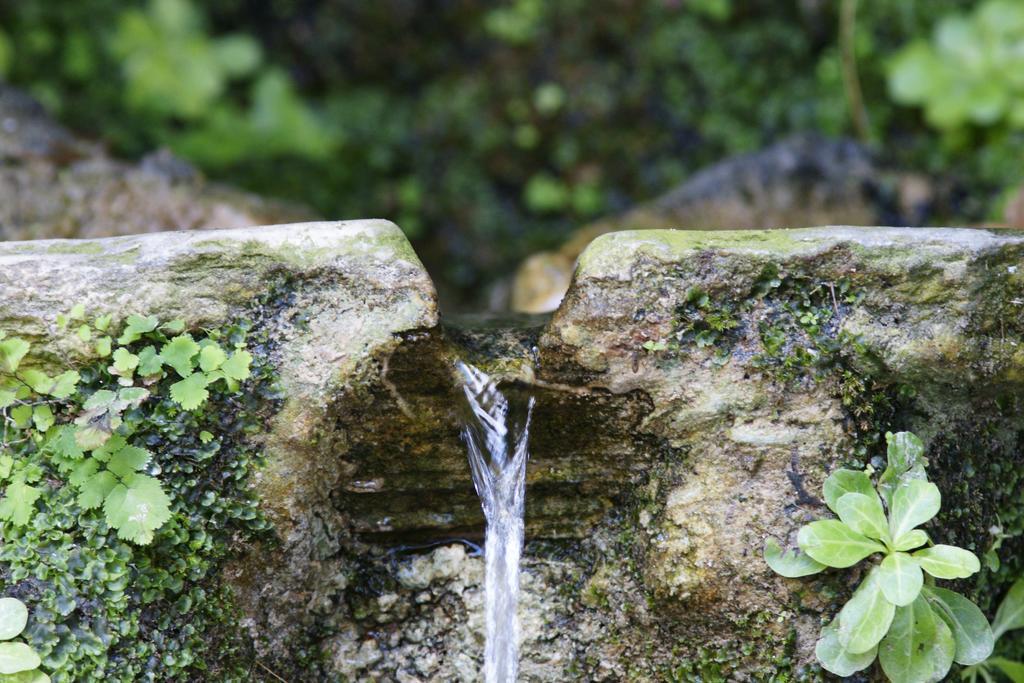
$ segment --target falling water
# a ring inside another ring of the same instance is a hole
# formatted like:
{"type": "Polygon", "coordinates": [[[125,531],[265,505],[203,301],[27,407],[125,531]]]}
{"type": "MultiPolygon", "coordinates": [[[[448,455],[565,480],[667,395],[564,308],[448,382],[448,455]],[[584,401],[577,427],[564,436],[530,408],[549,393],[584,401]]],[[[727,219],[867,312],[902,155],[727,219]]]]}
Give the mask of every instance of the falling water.
{"type": "Polygon", "coordinates": [[[528,455],[527,446],[529,426],[534,400],[530,398],[525,415],[518,424],[509,420],[509,402],[497,388],[494,380],[473,366],[458,362],[457,366],[464,379],[464,391],[475,420],[464,428],[463,437],[467,445],[474,485],[480,499],[486,521],[485,553],[486,569],[485,605],[486,635],[484,677],[486,683],[513,683],[516,679],[518,664],[519,623],[516,612],[519,588],[519,565],[524,536],[525,468],[528,455]]]}

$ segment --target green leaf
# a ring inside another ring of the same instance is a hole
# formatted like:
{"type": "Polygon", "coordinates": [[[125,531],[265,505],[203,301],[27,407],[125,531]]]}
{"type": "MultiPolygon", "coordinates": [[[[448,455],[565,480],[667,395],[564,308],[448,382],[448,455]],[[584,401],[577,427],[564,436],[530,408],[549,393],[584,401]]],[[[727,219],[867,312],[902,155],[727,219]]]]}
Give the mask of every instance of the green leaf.
{"type": "Polygon", "coordinates": [[[118,484],[117,478],[107,469],[94,474],[85,481],[81,487],[77,499],[79,505],[83,510],[87,510],[99,507],[118,484]]]}
{"type": "Polygon", "coordinates": [[[130,315],[127,319],[127,324],[121,335],[118,339],[118,344],[123,345],[129,344],[137,340],[144,334],[153,331],[158,326],[159,322],[155,316],[150,316],[144,317],[136,315],[130,315]]]}
{"type": "Polygon", "coordinates": [[[226,388],[230,392],[237,392],[240,386],[239,381],[226,376],[222,370],[217,370],[206,374],[210,385],[219,380],[223,380],[226,388]]]}
{"type": "Polygon", "coordinates": [[[118,451],[127,446],[127,441],[122,435],[113,435],[100,447],[95,450],[92,455],[97,460],[104,463],[108,462],[113,455],[118,451]]]}
{"type": "Polygon", "coordinates": [[[162,347],[161,356],[163,363],[173,368],[183,378],[190,376],[193,371],[193,364],[192,359],[200,352],[200,347],[189,334],[183,334],[172,339],[162,347]]]}
{"type": "Polygon", "coordinates": [[[926,571],[932,576],[942,579],[954,579],[967,578],[980,570],[980,561],[974,553],[954,546],[940,544],[917,551],[913,555],[914,560],[926,571]]]}
{"type": "Polygon", "coordinates": [[[841,568],[849,567],[875,552],[885,552],[884,546],[854,531],[839,520],[818,520],[802,527],[798,533],[798,546],[813,559],[827,566],[841,568]]]}
{"type": "Polygon", "coordinates": [[[146,475],[136,474],[126,480],[126,484],[119,484],[108,495],[104,504],[104,510],[108,524],[117,529],[119,538],[144,545],[152,541],[154,531],[164,524],[170,517],[170,501],[157,480],[146,475]]]}
{"type": "Polygon", "coordinates": [[[1010,589],[997,611],[992,627],[997,639],[1007,631],[1024,628],[1024,578],[1017,580],[1010,589]]]}
{"type": "Polygon", "coordinates": [[[28,615],[28,611],[25,605],[20,600],[10,597],[0,598],[0,641],[4,641],[9,640],[19,635],[24,629],[27,623],[28,615]]]}
{"type": "Polygon", "coordinates": [[[915,41],[898,53],[893,61],[888,80],[889,93],[893,100],[902,104],[922,104],[929,99],[934,85],[934,74],[940,70],[939,62],[930,45],[924,41],[915,41]]]}
{"type": "Polygon", "coordinates": [[[100,408],[106,409],[112,405],[117,398],[117,394],[113,391],[102,389],[95,392],[87,399],[83,405],[84,410],[90,410],[100,408]]]}
{"type": "Polygon", "coordinates": [[[0,409],[8,407],[14,403],[17,398],[17,393],[13,390],[0,387],[0,409]]]}
{"type": "Polygon", "coordinates": [[[250,375],[250,367],[252,360],[251,354],[244,350],[240,350],[233,353],[229,359],[222,365],[220,369],[228,378],[239,381],[245,381],[250,375]]]}
{"type": "Polygon", "coordinates": [[[25,671],[9,675],[0,675],[0,683],[51,683],[50,677],[39,669],[32,669],[34,670],[25,671]]]}
{"type": "Polygon", "coordinates": [[[111,354],[112,340],[110,336],[102,336],[97,339],[94,345],[94,350],[99,357],[104,358],[111,354]]]}
{"type": "Polygon", "coordinates": [[[17,427],[24,428],[30,424],[33,412],[33,407],[30,405],[19,405],[10,409],[9,417],[14,421],[17,427]]]}
{"type": "Polygon", "coordinates": [[[99,316],[94,320],[93,325],[94,328],[99,331],[104,332],[108,329],[112,320],[112,316],[109,314],[99,316]]]}
{"type": "Polygon", "coordinates": [[[161,357],[156,351],[155,347],[150,345],[142,349],[138,355],[139,362],[138,367],[138,374],[143,377],[147,377],[155,375],[161,372],[163,361],[161,357]]]}
{"type": "Polygon", "coordinates": [[[130,375],[139,366],[139,357],[129,351],[126,348],[120,347],[112,353],[113,368],[118,372],[115,374],[130,375]]]}
{"type": "Polygon", "coordinates": [[[926,683],[941,680],[952,664],[952,648],[948,653],[948,659],[944,657],[936,658],[934,648],[940,623],[924,597],[920,597],[911,604],[897,608],[889,631],[879,646],[879,662],[890,681],[901,683],[926,683]]]}
{"type": "Polygon", "coordinates": [[[26,484],[17,477],[6,488],[5,496],[0,502],[0,519],[8,520],[18,526],[23,526],[28,523],[35,511],[35,503],[41,495],[41,489],[26,484]]]}
{"type": "Polygon", "coordinates": [[[838,676],[847,677],[870,666],[876,656],[877,648],[873,648],[864,653],[858,654],[850,653],[839,640],[836,619],[821,630],[821,636],[816,645],[815,652],[818,660],[826,670],[838,676]]]}
{"type": "Polygon", "coordinates": [[[119,390],[117,400],[112,409],[115,409],[119,411],[129,407],[138,407],[144,400],[150,396],[150,391],[144,388],[138,387],[127,387],[119,390]]]}
{"type": "Polygon", "coordinates": [[[928,543],[929,539],[927,533],[919,529],[914,529],[893,541],[893,549],[897,551],[908,551],[919,547],[928,543]]]}
{"type": "Polygon", "coordinates": [[[15,337],[0,341],[0,371],[4,371],[8,373],[14,373],[18,368],[21,361],[30,349],[30,344],[22,339],[15,337]]]}
{"type": "Polygon", "coordinates": [[[50,377],[45,373],[37,369],[31,368],[25,368],[17,373],[17,377],[22,381],[30,386],[33,392],[40,394],[45,394],[54,385],[54,379],[50,377]]]}
{"type": "Polygon", "coordinates": [[[52,409],[46,404],[34,406],[32,417],[33,421],[37,430],[44,433],[54,424],[55,420],[52,409]]]}
{"type": "Polygon", "coordinates": [[[213,45],[214,55],[226,73],[234,78],[250,74],[259,64],[261,60],[261,44],[248,35],[239,33],[228,35],[218,39],[213,45]]]}
{"type": "Polygon", "coordinates": [[[81,379],[79,373],[73,370],[67,371],[57,376],[53,385],[47,393],[56,398],[64,399],[69,397],[77,391],[77,386],[81,379]]]}
{"type": "Polygon", "coordinates": [[[194,410],[200,406],[207,400],[209,393],[206,388],[209,380],[203,373],[196,373],[171,385],[170,390],[171,398],[185,410],[194,410]]]}
{"type": "Polygon", "coordinates": [[[179,318],[166,323],[161,326],[161,329],[172,334],[180,334],[185,328],[185,322],[179,318]]]}
{"type": "Polygon", "coordinates": [[[895,489],[891,508],[890,529],[893,538],[900,538],[908,532],[933,518],[938,512],[941,506],[941,495],[937,486],[929,482],[918,480],[906,480],[895,489]]]}
{"type": "Polygon", "coordinates": [[[75,439],[76,428],[70,425],[62,425],[48,431],[44,447],[46,451],[61,459],[76,460],[83,458],[84,452],[75,439]]]}
{"type": "Polygon", "coordinates": [[[106,416],[97,421],[85,424],[81,424],[75,432],[75,442],[81,449],[88,450],[92,450],[101,447],[110,437],[112,433],[109,421],[106,416]]]}
{"type": "Polygon", "coordinates": [[[824,482],[823,493],[827,506],[838,515],[837,505],[839,498],[849,493],[858,493],[869,496],[876,494],[868,476],[865,472],[847,469],[840,469],[833,472],[824,482]]]}
{"type": "Polygon", "coordinates": [[[931,647],[931,655],[935,672],[932,681],[944,680],[955,658],[956,646],[955,636],[949,626],[933,608],[932,611],[934,618],[936,630],[936,636],[931,647]]]}
{"type": "MultiPolygon", "coordinates": [[[[210,442],[214,439],[214,435],[208,431],[204,430],[200,432],[199,437],[201,443],[206,444],[210,442]]],[[[773,539],[769,539],[769,543],[773,541],[773,539]]],[[[776,547],[778,547],[777,544],[776,542],[776,547]]]]}
{"type": "Polygon", "coordinates": [[[887,451],[888,466],[879,479],[878,489],[883,499],[891,510],[895,491],[899,485],[909,480],[926,480],[925,466],[927,462],[923,456],[923,444],[920,439],[910,432],[902,432],[895,434],[887,433],[886,438],[888,446],[887,451]]]}
{"type": "Polygon", "coordinates": [[[0,674],[12,674],[37,668],[42,663],[36,652],[26,644],[21,642],[0,642],[0,674]]]}
{"type": "Polygon", "coordinates": [[[70,474],[67,481],[73,486],[80,488],[98,471],[100,463],[94,458],[89,458],[76,462],[71,467],[70,474]]]}
{"type": "Polygon", "coordinates": [[[1014,683],[1024,683],[1024,663],[1017,662],[1000,657],[993,657],[987,660],[987,663],[997,668],[1014,683]]]}
{"type": "Polygon", "coordinates": [[[991,655],[995,641],[994,635],[985,616],[975,604],[966,598],[952,591],[930,586],[923,589],[923,593],[927,598],[936,612],[952,630],[956,643],[955,662],[964,665],[976,664],[983,661],[991,655]]]}
{"type": "Polygon", "coordinates": [[[895,606],[886,599],[880,588],[879,571],[875,568],[867,576],[837,616],[839,622],[838,633],[839,640],[849,652],[856,654],[865,653],[877,646],[890,627],[895,611],[895,606]]]}
{"type": "Polygon", "coordinates": [[[923,441],[911,432],[886,433],[888,466],[904,473],[918,464],[922,463],[924,451],[923,441]]]}
{"type": "Polygon", "coordinates": [[[88,324],[83,324],[77,329],[76,333],[79,339],[84,342],[89,342],[92,338],[92,331],[88,324]]]}
{"type": "Polygon", "coordinates": [[[878,578],[883,593],[888,600],[898,607],[903,607],[909,605],[915,601],[920,593],[923,583],[923,574],[920,566],[907,553],[897,552],[889,555],[883,560],[878,569],[878,578]]]}
{"type": "Polygon", "coordinates": [[[890,540],[887,524],[881,501],[873,489],[869,495],[858,493],[847,493],[840,497],[836,505],[836,511],[842,522],[855,531],[870,538],[886,541],[890,540]]]}
{"type": "MultiPolygon", "coordinates": [[[[764,559],[772,570],[781,575],[788,578],[794,578],[806,576],[818,573],[825,569],[825,565],[819,563],[797,550],[789,550],[784,555],[776,539],[768,537],[764,551],[764,559]]],[[[213,434],[209,434],[210,440],[213,434]]]]}
{"type": "Polygon", "coordinates": [[[147,450],[132,446],[125,446],[112,455],[106,467],[117,476],[123,478],[141,469],[149,462],[151,455],[147,450]]]}
{"type": "Polygon", "coordinates": [[[14,463],[13,457],[5,454],[6,455],[0,455],[0,483],[4,482],[10,477],[14,463]]]}
{"type": "Polygon", "coordinates": [[[68,316],[70,320],[82,320],[85,316],[85,306],[81,303],[73,305],[70,311],[68,316]]]}
{"type": "Polygon", "coordinates": [[[17,480],[19,477],[29,483],[37,482],[42,478],[45,473],[41,466],[38,463],[32,462],[23,463],[19,473],[16,473],[12,480],[17,480]]]}
{"type": "Polygon", "coordinates": [[[226,354],[216,342],[212,342],[203,346],[200,355],[199,364],[201,369],[205,372],[211,372],[221,367],[227,359],[226,354]]]}

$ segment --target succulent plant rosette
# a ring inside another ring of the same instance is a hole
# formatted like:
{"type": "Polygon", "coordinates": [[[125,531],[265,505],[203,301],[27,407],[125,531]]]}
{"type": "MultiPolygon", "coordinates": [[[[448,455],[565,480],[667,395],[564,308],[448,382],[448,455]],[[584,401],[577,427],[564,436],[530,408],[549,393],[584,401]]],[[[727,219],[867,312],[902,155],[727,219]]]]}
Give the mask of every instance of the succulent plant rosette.
{"type": "Polygon", "coordinates": [[[814,652],[822,666],[838,676],[848,676],[870,667],[877,658],[885,675],[895,683],[911,683],[943,680],[955,662],[964,666],[979,665],[991,656],[995,640],[990,624],[980,609],[966,597],[935,584],[939,580],[965,579],[979,571],[981,562],[972,551],[938,543],[920,527],[936,517],[942,502],[939,487],[928,481],[922,441],[911,432],[887,433],[887,467],[874,479],[876,472],[869,466],[867,470],[837,469],[823,483],[824,504],[839,518],[814,521],[800,528],[797,537],[799,549],[784,553],[775,539],[769,539],[765,549],[765,560],[776,573],[789,578],[808,576],[831,568],[844,569],[863,563],[861,583],[830,623],[823,628],[814,652]]]}

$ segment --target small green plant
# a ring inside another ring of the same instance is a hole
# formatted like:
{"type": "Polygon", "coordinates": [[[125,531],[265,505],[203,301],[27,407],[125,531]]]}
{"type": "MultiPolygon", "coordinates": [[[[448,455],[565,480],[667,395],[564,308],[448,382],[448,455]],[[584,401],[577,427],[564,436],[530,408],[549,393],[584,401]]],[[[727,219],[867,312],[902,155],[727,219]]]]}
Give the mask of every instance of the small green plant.
{"type": "MultiPolygon", "coordinates": [[[[993,635],[997,641],[1008,631],[1024,628],[1024,577],[1013,585],[999,607],[992,625],[993,635]]],[[[995,672],[1000,672],[1015,683],[1024,683],[1024,663],[997,656],[991,656],[983,662],[967,667],[961,672],[961,679],[976,683],[979,678],[988,683],[995,681],[995,672]]]]}
{"type": "Polygon", "coordinates": [[[109,333],[111,316],[99,316],[91,324],[84,322],[85,308],[79,304],[66,316],[58,316],[58,328],[69,329],[88,354],[112,361],[107,371],[116,384],[86,392],[80,387],[81,375],[74,369],[52,376],[38,367],[26,367],[23,362],[32,346],[27,340],[0,335],[0,485],[7,484],[0,505],[0,518],[22,527],[30,523],[43,490],[40,483],[51,467],[77,492],[77,503],[83,511],[102,507],[109,526],[117,530],[119,538],[142,544],[151,543],[154,533],[171,517],[171,501],[157,478],[146,470],[154,454],[132,440],[140,409],[161,381],[177,379],[169,384],[169,396],[184,411],[196,411],[208,400],[210,386],[220,380],[231,393],[238,390],[240,382],[249,376],[252,357],[243,347],[225,351],[213,337],[195,341],[179,320],[161,324],[157,318],[131,315],[116,340],[109,333]]]}
{"type": "Polygon", "coordinates": [[[50,677],[38,669],[41,663],[40,655],[30,646],[19,640],[15,640],[25,629],[28,619],[27,607],[20,600],[10,597],[0,598],[0,681],[12,683],[49,683],[50,677]]]}
{"type": "MultiPolygon", "coordinates": [[[[251,680],[232,597],[218,580],[222,568],[247,541],[268,540],[270,528],[248,479],[264,462],[259,437],[281,404],[273,367],[265,354],[249,355],[268,342],[264,325],[286,285],[272,284],[268,294],[237,320],[208,329],[146,315],[87,316],[85,307],[77,304],[43,335],[22,338],[0,331],[0,594],[15,595],[32,605],[30,620],[20,639],[33,648],[54,683],[86,681],[251,680]]],[[[0,681],[24,682],[25,676],[0,674],[0,681]]]]}
{"type": "Polygon", "coordinates": [[[964,665],[980,664],[991,655],[996,637],[981,609],[965,597],[935,585],[935,579],[963,579],[980,570],[980,560],[970,551],[949,545],[933,544],[928,534],[918,527],[932,519],[942,506],[939,489],[927,480],[923,444],[914,434],[904,432],[886,434],[888,466],[873,484],[873,470],[838,469],[825,480],[823,493],[826,504],[840,518],[816,521],[802,527],[798,534],[799,551],[783,552],[775,539],[768,539],[764,556],[771,569],[790,579],[814,574],[829,568],[849,568],[870,557],[871,562],[859,587],[831,623],[823,628],[815,653],[823,667],[836,675],[847,676],[864,669],[878,659],[885,674],[894,683],[924,683],[943,679],[954,662],[964,665]]]}

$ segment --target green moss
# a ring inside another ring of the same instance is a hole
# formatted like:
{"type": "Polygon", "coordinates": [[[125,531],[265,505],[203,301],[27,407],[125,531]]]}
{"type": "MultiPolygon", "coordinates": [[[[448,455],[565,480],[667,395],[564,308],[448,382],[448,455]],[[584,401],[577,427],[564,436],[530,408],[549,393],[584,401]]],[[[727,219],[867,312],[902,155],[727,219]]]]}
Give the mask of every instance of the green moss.
{"type": "MultiPolygon", "coordinates": [[[[407,238],[400,228],[387,220],[361,220],[356,221],[322,222],[307,224],[335,229],[338,234],[320,243],[312,241],[297,248],[281,249],[264,241],[253,239],[240,243],[236,240],[221,239],[214,236],[194,242],[194,247],[199,250],[208,249],[236,253],[244,257],[259,259],[272,259],[299,266],[322,261],[324,256],[332,258],[348,255],[361,255],[384,251],[390,259],[405,261],[422,267],[418,256],[407,238]]],[[[295,224],[294,229],[300,229],[303,224],[295,224]]]]}
{"type": "Polygon", "coordinates": [[[47,253],[52,254],[69,254],[92,255],[98,255],[104,253],[104,249],[101,243],[93,241],[69,241],[51,242],[46,249],[47,253]]]}
{"type": "Polygon", "coordinates": [[[763,611],[751,615],[731,627],[737,636],[729,642],[712,645],[702,645],[692,650],[676,647],[673,651],[673,663],[659,668],[656,674],[659,680],[700,683],[721,682],[736,680],[809,681],[822,679],[818,666],[797,666],[794,657],[797,633],[791,629],[781,634],[772,626],[780,619],[778,614],[763,611]]]}
{"type": "Polygon", "coordinates": [[[89,261],[99,265],[126,265],[136,263],[140,247],[136,244],[126,249],[113,247],[117,244],[123,244],[137,241],[133,236],[125,238],[111,238],[103,241],[95,240],[49,240],[0,243],[0,258],[7,256],[51,256],[55,255],[72,256],[87,256],[89,261]]]}

